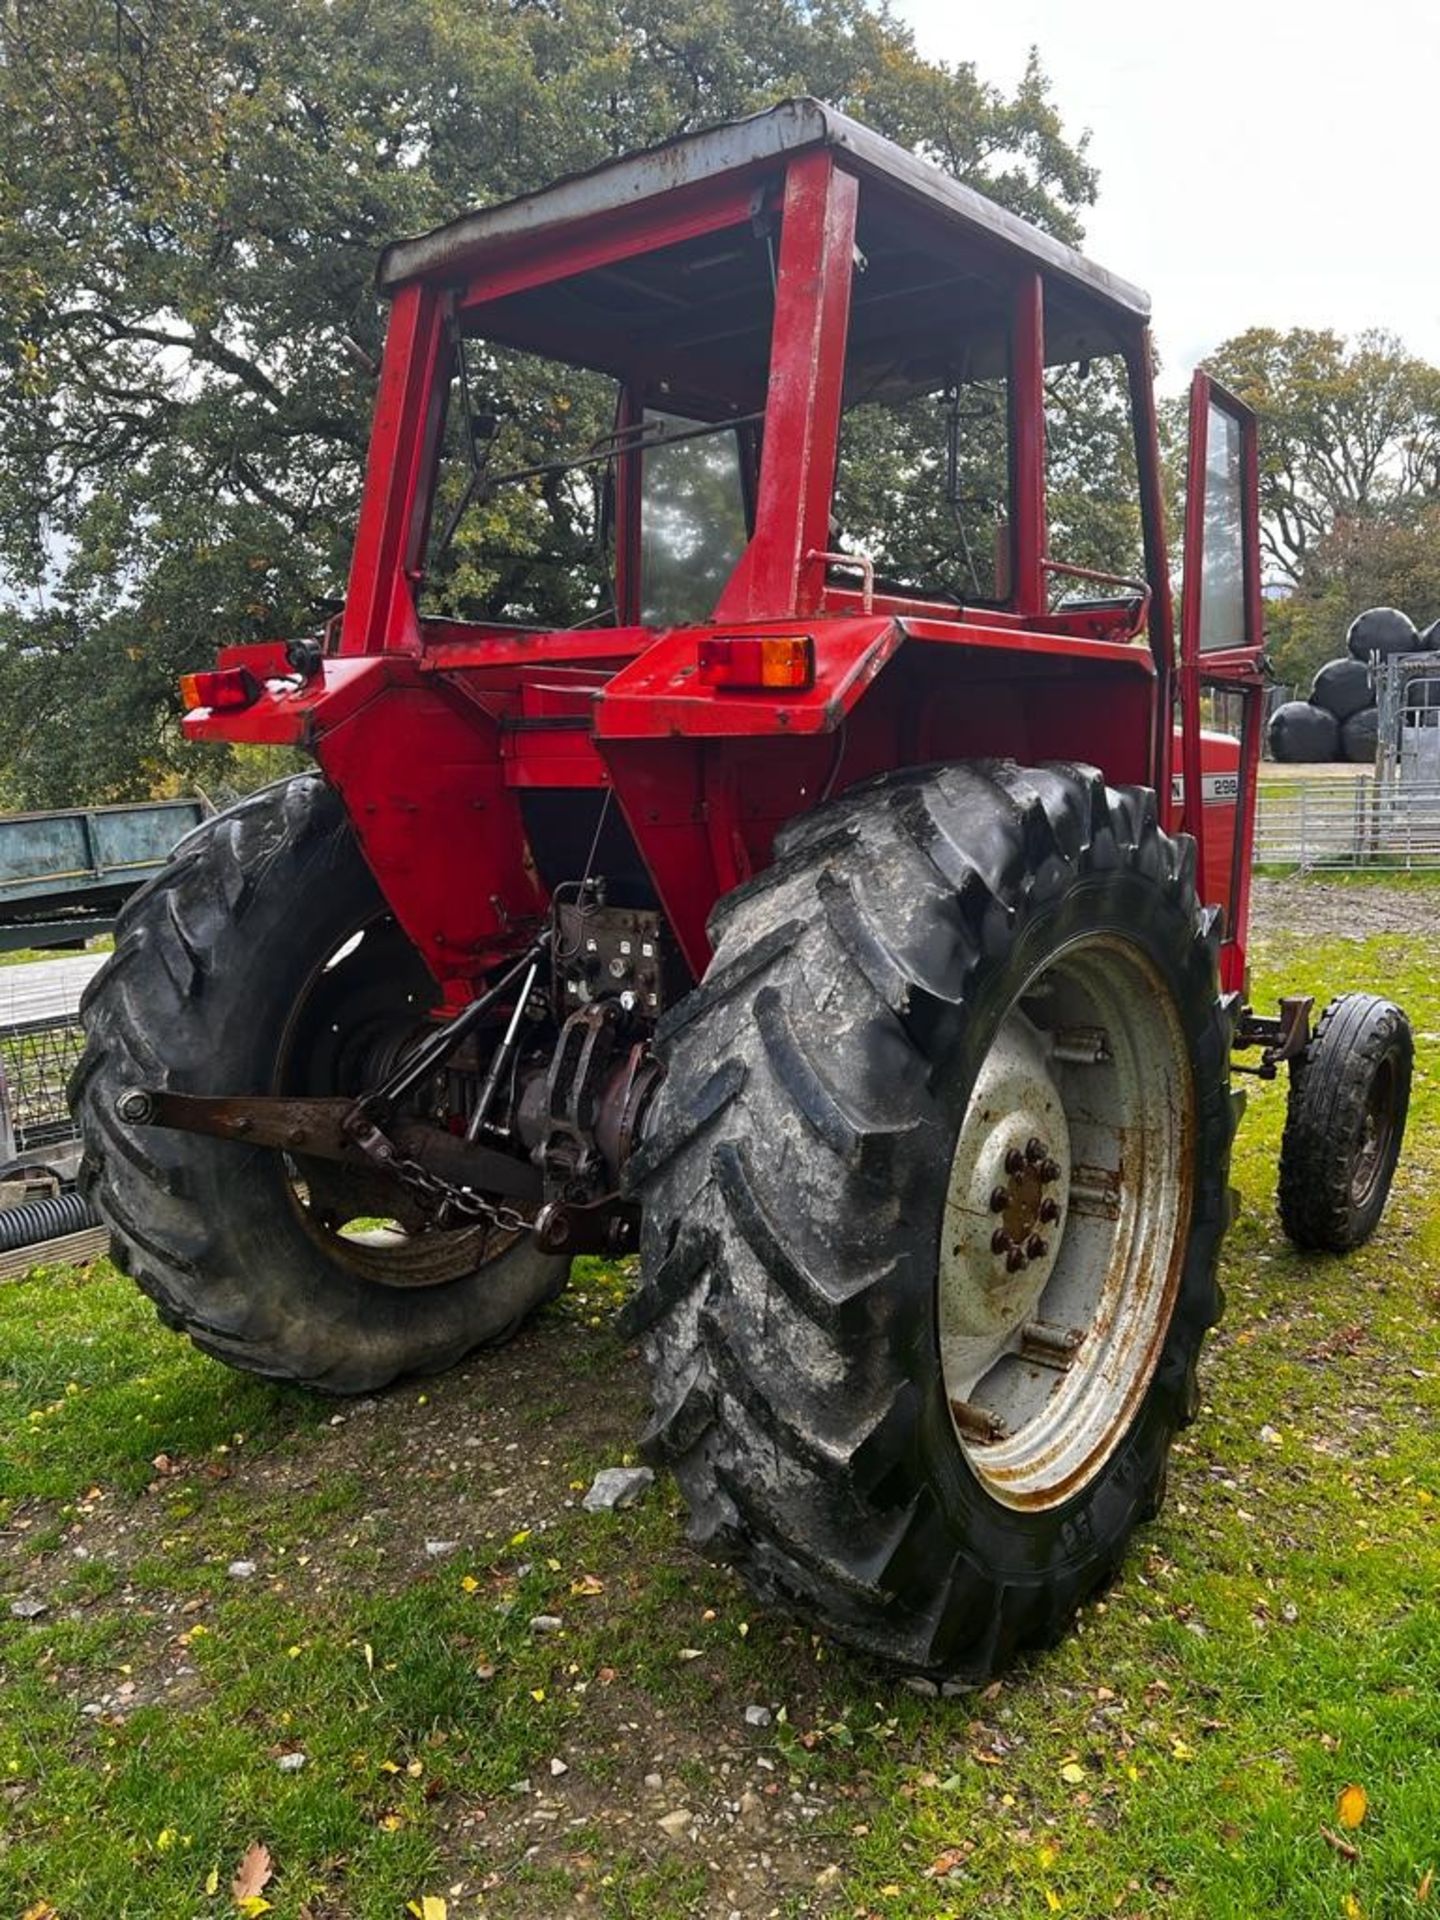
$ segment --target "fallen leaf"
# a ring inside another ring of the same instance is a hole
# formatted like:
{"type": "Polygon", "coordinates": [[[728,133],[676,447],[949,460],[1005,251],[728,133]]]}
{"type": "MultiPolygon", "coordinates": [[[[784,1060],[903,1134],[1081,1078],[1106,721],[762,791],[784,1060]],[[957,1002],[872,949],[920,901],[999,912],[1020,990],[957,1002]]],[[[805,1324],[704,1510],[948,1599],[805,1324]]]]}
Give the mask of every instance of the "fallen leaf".
{"type": "Polygon", "coordinates": [[[1417,1888],[1415,1899],[1418,1906],[1428,1903],[1434,1882],[1434,1868],[1427,1868],[1417,1888]]]}
{"type": "Polygon", "coordinates": [[[213,1895],[218,1891],[219,1881],[219,1871],[217,1867],[212,1867],[206,1878],[204,1889],[207,1896],[213,1895]]]}
{"type": "Polygon", "coordinates": [[[1365,1818],[1368,1810],[1368,1796],[1362,1785],[1350,1784],[1345,1787],[1338,1796],[1336,1806],[1336,1817],[1341,1827],[1348,1830],[1358,1828],[1365,1818]]]}
{"type": "Polygon", "coordinates": [[[1363,1910],[1354,1895],[1346,1892],[1342,1902],[1342,1912],[1348,1920],[1363,1920],[1363,1910]]]}
{"type": "Polygon", "coordinates": [[[952,1847],[944,1850],[936,1856],[925,1870],[926,1877],[939,1878],[948,1875],[953,1868],[964,1864],[968,1854],[964,1848],[952,1847]]]}
{"type": "Polygon", "coordinates": [[[1348,1861],[1355,1862],[1359,1857],[1358,1848],[1323,1825],[1319,1829],[1322,1839],[1335,1851],[1348,1861]]]}
{"type": "Polygon", "coordinates": [[[1051,1889],[1047,1887],[1043,1892],[1049,1912],[1059,1912],[1061,1908],[1061,1902],[1057,1894],[1051,1889]]]}
{"type": "Polygon", "coordinates": [[[418,1903],[413,1901],[407,1903],[408,1912],[420,1920],[447,1920],[448,1904],[444,1897],[432,1895],[424,1895],[418,1903]]]}
{"type": "Polygon", "coordinates": [[[1063,1765],[1060,1770],[1062,1780],[1071,1785],[1081,1785],[1085,1780],[1086,1776],[1083,1767],[1076,1762],[1072,1761],[1063,1765]]]}
{"type": "Polygon", "coordinates": [[[249,1920],[257,1920],[258,1916],[272,1911],[271,1904],[260,1895],[246,1897],[236,1902],[237,1910],[249,1920]]]}
{"type": "Polygon", "coordinates": [[[578,1596],[594,1596],[604,1592],[604,1582],[592,1573],[585,1573],[571,1583],[570,1592],[578,1596]]]}
{"type": "Polygon", "coordinates": [[[459,1583],[462,1590],[467,1593],[473,1593],[477,1591],[480,1583],[474,1576],[467,1574],[461,1578],[459,1583]]]}
{"type": "Polygon", "coordinates": [[[46,1900],[39,1900],[25,1910],[20,1920],[58,1920],[57,1910],[46,1900]]]}
{"type": "Polygon", "coordinates": [[[268,1848],[261,1843],[253,1842],[243,1855],[231,1883],[231,1895],[236,1904],[241,1906],[247,1900],[257,1897],[273,1878],[273,1864],[268,1848]]]}

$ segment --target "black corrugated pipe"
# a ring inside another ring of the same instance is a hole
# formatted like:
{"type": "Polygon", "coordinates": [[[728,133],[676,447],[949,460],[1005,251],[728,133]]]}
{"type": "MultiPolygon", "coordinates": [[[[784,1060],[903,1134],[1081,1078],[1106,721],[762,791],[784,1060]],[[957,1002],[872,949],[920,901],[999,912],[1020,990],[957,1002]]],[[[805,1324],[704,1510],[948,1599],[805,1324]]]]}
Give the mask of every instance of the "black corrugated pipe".
{"type": "Polygon", "coordinates": [[[76,1190],[0,1210],[0,1253],[9,1252],[65,1235],[80,1232],[100,1224],[99,1217],[88,1199],[76,1190]]]}

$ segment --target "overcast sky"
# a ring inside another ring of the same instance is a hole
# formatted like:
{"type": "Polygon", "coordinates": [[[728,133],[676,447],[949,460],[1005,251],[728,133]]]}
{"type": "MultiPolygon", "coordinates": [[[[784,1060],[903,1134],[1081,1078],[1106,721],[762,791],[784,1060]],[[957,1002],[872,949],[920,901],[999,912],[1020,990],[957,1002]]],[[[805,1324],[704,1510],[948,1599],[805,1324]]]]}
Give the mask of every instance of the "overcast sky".
{"type": "Polygon", "coordinates": [[[952,0],[894,0],[928,56],[974,62],[981,78],[1010,91],[1035,44],[1068,135],[1091,130],[1090,157],[1100,172],[1098,204],[1085,215],[1087,254],[1150,292],[1167,387],[1180,384],[1207,350],[1246,326],[1387,327],[1424,357],[1440,365],[1440,0],[1319,0],[1216,0],[1183,9],[1124,0],[992,0],[962,8],[952,0]]]}

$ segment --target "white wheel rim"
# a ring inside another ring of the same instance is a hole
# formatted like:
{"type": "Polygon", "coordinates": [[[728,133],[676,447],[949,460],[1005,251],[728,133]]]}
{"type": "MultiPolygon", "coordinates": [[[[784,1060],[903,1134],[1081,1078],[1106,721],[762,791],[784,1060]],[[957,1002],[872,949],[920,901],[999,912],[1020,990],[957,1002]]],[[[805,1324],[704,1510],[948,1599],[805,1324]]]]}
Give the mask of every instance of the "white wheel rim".
{"type": "Polygon", "coordinates": [[[1190,1222],[1194,1079],[1170,990],[1148,958],[1123,936],[1107,933],[1079,937],[1032,974],[1003,1015],[972,1088],[951,1164],[938,1259],[938,1327],[944,1382],[955,1428],[972,1470],[995,1500],[1018,1509],[1054,1507],[1098,1474],[1128,1430],[1156,1367],[1179,1282],[1190,1222]]]}

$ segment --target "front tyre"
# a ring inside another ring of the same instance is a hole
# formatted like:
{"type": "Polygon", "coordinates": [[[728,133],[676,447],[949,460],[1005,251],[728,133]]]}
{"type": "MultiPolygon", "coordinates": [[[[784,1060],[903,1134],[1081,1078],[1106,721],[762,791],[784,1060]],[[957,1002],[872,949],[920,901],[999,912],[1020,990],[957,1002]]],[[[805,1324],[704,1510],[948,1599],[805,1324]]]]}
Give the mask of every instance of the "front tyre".
{"type": "Polygon", "coordinates": [[[156,1301],[161,1317],[207,1352],[243,1370],[346,1394],[374,1390],[402,1374],[435,1371],[506,1337],[564,1285],[569,1263],[484,1228],[447,1232],[375,1226],[406,1204],[397,1187],[318,1162],[186,1132],[125,1126],[115,1115],[118,1095],[137,1085],[191,1093],[358,1094],[378,1061],[423,1023],[435,986],[391,918],[335,793],[319,775],[305,774],[252,795],[187,837],[167,868],[127,904],[118,924],[115,951],[81,1001],[86,1043],[69,1092],[85,1146],[81,1182],[111,1231],[113,1259],[156,1301]]]}
{"type": "Polygon", "coordinates": [[[717,910],[715,958],[703,984],[661,1027],[668,1074],[631,1177],[645,1197],[641,1285],[631,1323],[643,1329],[655,1407],[649,1450],[676,1472],[700,1543],[736,1564],[752,1586],[859,1646],[923,1673],[977,1680],[1060,1632],[1158,1503],[1171,1439],[1196,1406],[1196,1363],[1204,1333],[1221,1311],[1215,1268],[1228,1210],[1230,1022],[1217,993],[1215,921],[1196,910],[1191,843],[1165,837],[1148,790],[1110,790],[1092,769],[983,763],[889,777],[794,825],[778,840],[775,866],[717,910]]]}
{"type": "Polygon", "coordinates": [[[1302,1056],[1292,1063],[1278,1185],[1278,1203],[1284,1232],[1299,1250],[1344,1253],[1361,1246],[1374,1231],[1388,1197],[1404,1134],[1413,1068],[1413,1036],[1405,1014],[1391,1002],[1369,994],[1353,993],[1337,997],[1326,1007],[1302,1056]]]}

